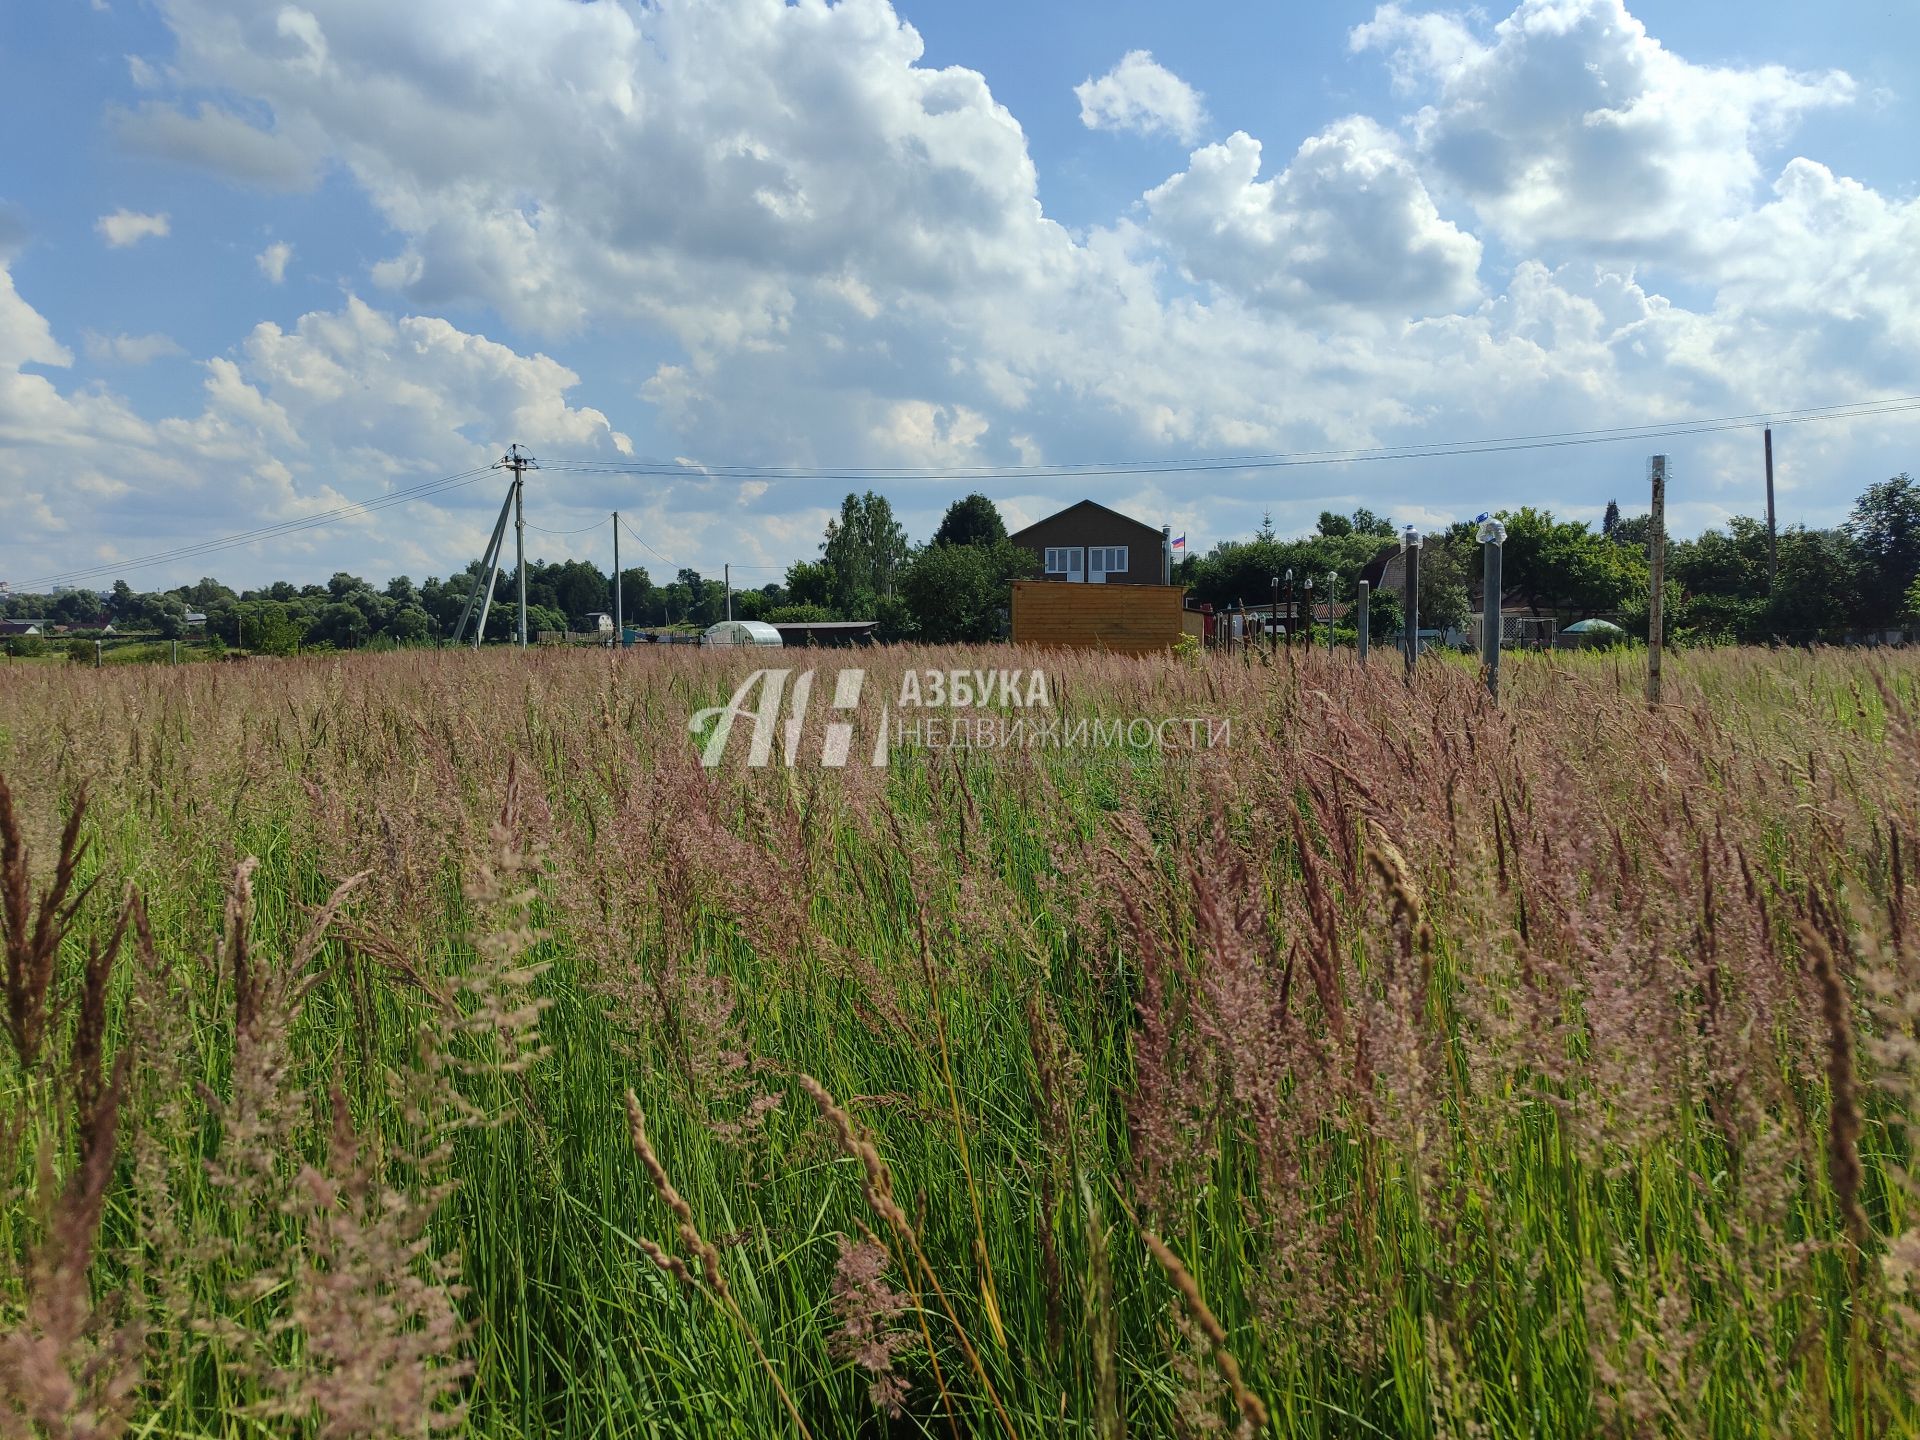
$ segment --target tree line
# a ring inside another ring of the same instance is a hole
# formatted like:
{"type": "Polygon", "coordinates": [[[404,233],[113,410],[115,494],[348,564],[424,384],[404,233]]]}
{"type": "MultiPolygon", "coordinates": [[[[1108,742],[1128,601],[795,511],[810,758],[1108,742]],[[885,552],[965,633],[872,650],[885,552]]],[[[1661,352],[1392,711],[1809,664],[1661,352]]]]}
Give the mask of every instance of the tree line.
{"type": "MultiPolygon", "coordinates": [[[[1664,629],[1675,643],[1806,643],[1872,635],[1920,620],[1920,485],[1905,473],[1867,487],[1843,524],[1830,528],[1791,526],[1779,530],[1772,566],[1765,521],[1742,515],[1687,540],[1668,537],[1664,629]]],[[[1532,507],[1496,512],[1506,527],[1503,560],[1504,607],[1564,621],[1602,615],[1644,639],[1650,596],[1650,515],[1625,516],[1611,501],[1598,528],[1532,507]]],[[[1296,588],[1314,575],[1320,601],[1329,575],[1346,601],[1365,566],[1399,544],[1394,525],[1364,509],[1347,516],[1323,512],[1314,535],[1281,541],[1268,523],[1250,540],[1224,542],[1176,567],[1175,577],[1203,601],[1259,609],[1272,603],[1272,578],[1294,571],[1296,588]]],[[[1422,538],[1421,624],[1436,629],[1463,628],[1480,600],[1481,554],[1475,522],[1463,520],[1422,538]]],[[[1375,631],[1391,634],[1399,624],[1399,597],[1390,592],[1377,595],[1372,609],[1375,631]]]]}
{"type": "MultiPolygon", "coordinates": [[[[1676,643],[1803,643],[1885,631],[1920,618],[1920,485],[1905,473],[1866,488],[1842,525],[1825,529],[1791,526],[1779,531],[1772,565],[1765,522],[1744,516],[1668,546],[1666,625],[1676,643]]],[[[813,558],[789,565],[782,581],[732,590],[733,618],[775,621],[873,619],[880,639],[948,643],[991,640],[1004,633],[1011,581],[1038,574],[1038,557],[1012,542],[996,505],[977,493],[954,502],[927,543],[912,545],[884,495],[848,494],[813,558]]],[[[116,630],[172,639],[197,633],[262,654],[443,643],[484,574],[479,559],[444,579],[397,576],[381,586],[342,571],[320,586],[282,582],[240,591],[210,577],[168,590],[142,593],[117,580],[110,590],[6,596],[0,614],[87,634],[111,622],[116,630]]],[[[1644,637],[1649,594],[1649,516],[1624,516],[1612,502],[1598,528],[1531,507],[1497,513],[1506,525],[1504,580],[1507,604],[1562,620],[1602,614],[1644,637]]],[[[1395,525],[1364,508],[1345,516],[1325,511],[1312,535],[1281,540],[1269,520],[1252,536],[1182,560],[1173,577],[1202,602],[1260,610],[1272,603],[1274,578],[1292,571],[1298,596],[1310,575],[1348,601],[1361,572],[1398,544],[1395,525]]],[[[1459,522],[1424,538],[1421,574],[1422,624],[1439,629],[1463,627],[1477,600],[1481,558],[1473,522],[1459,522]]],[[[683,567],[663,585],[637,566],[620,572],[622,614],[630,626],[704,628],[726,615],[729,595],[722,581],[683,567]]],[[[593,630],[592,616],[613,611],[610,577],[587,561],[531,562],[527,565],[528,632],[593,630]]],[[[517,575],[502,570],[485,638],[508,641],[516,629],[517,575]]],[[[1398,626],[1398,597],[1385,591],[1373,603],[1374,626],[1384,635],[1398,626]]]]}

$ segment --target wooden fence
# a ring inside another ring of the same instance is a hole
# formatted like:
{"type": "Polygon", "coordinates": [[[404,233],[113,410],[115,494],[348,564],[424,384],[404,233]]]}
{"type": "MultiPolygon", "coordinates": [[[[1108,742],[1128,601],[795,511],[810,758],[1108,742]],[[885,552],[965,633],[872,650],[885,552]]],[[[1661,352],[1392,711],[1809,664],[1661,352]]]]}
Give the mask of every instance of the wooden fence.
{"type": "Polygon", "coordinates": [[[1183,634],[1183,586],[1100,585],[1049,581],[1015,581],[1013,587],[1011,618],[1012,639],[1016,643],[1102,649],[1131,653],[1148,653],[1171,648],[1183,634]]]}

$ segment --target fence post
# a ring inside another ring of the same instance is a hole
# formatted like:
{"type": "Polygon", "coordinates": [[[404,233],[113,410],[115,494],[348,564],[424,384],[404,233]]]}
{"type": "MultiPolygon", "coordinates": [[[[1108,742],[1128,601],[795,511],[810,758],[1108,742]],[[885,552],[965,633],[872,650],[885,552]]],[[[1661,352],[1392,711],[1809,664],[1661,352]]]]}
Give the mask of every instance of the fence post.
{"type": "Polygon", "coordinates": [[[1418,654],[1419,620],[1419,567],[1421,540],[1420,532],[1410,524],[1403,530],[1404,580],[1403,609],[1403,635],[1406,679],[1412,681],[1418,654]]]}
{"type": "Polygon", "coordinates": [[[1482,517],[1477,535],[1483,546],[1483,603],[1481,644],[1484,673],[1489,692],[1496,704],[1499,700],[1499,684],[1503,545],[1505,534],[1504,523],[1490,517],[1482,517]]]}
{"type": "Polygon", "coordinates": [[[94,642],[95,652],[95,669],[101,668],[102,662],[102,642],[97,638],[94,642]]]}
{"type": "Polygon", "coordinates": [[[1655,454],[1650,463],[1651,497],[1649,640],[1647,699],[1650,704],[1660,704],[1664,617],[1665,530],[1664,523],[1667,456],[1655,454]]]}
{"type": "Polygon", "coordinates": [[[1363,579],[1358,582],[1357,593],[1357,651],[1359,661],[1364,664],[1368,656],[1370,636],[1370,599],[1371,585],[1369,581],[1363,579]]]}

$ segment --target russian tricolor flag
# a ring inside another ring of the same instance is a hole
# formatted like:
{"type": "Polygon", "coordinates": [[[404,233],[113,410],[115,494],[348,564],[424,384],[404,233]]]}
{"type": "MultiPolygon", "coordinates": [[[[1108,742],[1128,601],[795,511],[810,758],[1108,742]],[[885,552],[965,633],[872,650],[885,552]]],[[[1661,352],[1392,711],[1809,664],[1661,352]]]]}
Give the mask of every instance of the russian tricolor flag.
{"type": "Polygon", "coordinates": [[[1171,543],[1171,549],[1175,552],[1183,552],[1186,545],[1186,538],[1183,533],[1182,535],[1173,539],[1171,543]]]}

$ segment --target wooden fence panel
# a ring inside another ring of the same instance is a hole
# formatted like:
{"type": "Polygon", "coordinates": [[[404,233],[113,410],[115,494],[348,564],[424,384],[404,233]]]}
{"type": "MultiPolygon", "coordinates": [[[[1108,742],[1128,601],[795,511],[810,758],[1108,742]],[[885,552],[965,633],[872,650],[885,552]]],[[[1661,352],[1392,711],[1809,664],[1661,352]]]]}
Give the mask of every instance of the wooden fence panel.
{"type": "Polygon", "coordinates": [[[1183,633],[1183,586],[1100,585],[1042,581],[1016,581],[1012,587],[1012,640],[1017,643],[1103,649],[1129,653],[1148,653],[1171,648],[1183,633]]]}

